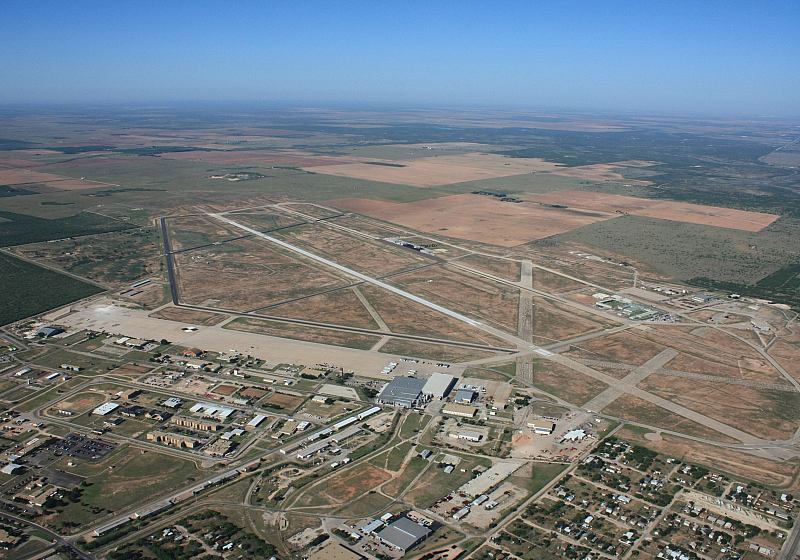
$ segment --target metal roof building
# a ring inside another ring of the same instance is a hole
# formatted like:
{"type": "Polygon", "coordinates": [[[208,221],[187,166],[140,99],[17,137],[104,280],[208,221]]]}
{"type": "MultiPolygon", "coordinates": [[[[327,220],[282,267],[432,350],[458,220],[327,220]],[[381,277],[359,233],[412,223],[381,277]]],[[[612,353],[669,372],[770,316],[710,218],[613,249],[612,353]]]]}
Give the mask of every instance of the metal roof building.
{"type": "Polygon", "coordinates": [[[456,377],[438,372],[434,372],[429,378],[422,389],[422,393],[426,396],[440,399],[444,398],[449,394],[456,382],[456,377]]]}
{"type": "Polygon", "coordinates": [[[377,535],[379,539],[388,545],[405,552],[424,540],[431,534],[431,530],[405,517],[401,517],[380,531],[377,535]]]}
{"type": "Polygon", "coordinates": [[[469,404],[473,402],[477,397],[477,393],[471,390],[465,389],[459,389],[456,394],[454,398],[454,402],[459,403],[465,404],[469,404]]]}
{"type": "Polygon", "coordinates": [[[119,405],[115,403],[107,402],[95,408],[92,412],[93,415],[98,415],[103,416],[111,412],[119,407],[119,405]]]}
{"type": "Polygon", "coordinates": [[[394,377],[383,389],[377,397],[378,402],[385,404],[407,408],[412,408],[416,406],[422,394],[422,390],[426,383],[425,380],[409,377],[394,377]]]}

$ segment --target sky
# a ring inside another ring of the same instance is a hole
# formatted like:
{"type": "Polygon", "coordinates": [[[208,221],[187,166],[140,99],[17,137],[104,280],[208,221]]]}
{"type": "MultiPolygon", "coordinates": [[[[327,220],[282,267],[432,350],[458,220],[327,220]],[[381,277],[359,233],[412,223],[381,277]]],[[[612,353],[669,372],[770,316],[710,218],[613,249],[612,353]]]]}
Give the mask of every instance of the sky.
{"type": "Polygon", "coordinates": [[[71,1],[3,0],[0,4],[0,103],[240,101],[276,101],[303,104],[337,103],[412,106],[483,106],[697,114],[737,114],[761,116],[800,116],[800,1],[611,1],[377,1],[158,1],[71,1]]]}

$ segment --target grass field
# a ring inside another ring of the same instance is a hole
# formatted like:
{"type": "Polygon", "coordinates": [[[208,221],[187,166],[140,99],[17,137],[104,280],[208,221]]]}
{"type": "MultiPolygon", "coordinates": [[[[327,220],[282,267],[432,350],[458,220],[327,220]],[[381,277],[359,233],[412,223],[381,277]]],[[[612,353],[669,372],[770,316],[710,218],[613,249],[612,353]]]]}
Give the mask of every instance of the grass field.
{"type": "Polygon", "coordinates": [[[19,245],[43,241],[121,230],[135,227],[131,224],[91,213],[79,213],[68,217],[49,219],[44,219],[29,215],[10,212],[0,210],[0,247],[19,245]]]}
{"type": "Polygon", "coordinates": [[[101,292],[100,288],[48,269],[27,262],[0,252],[0,293],[0,325],[5,324],[64,305],[73,301],[101,292]]]}
{"type": "Polygon", "coordinates": [[[373,336],[321,328],[317,328],[266,320],[245,318],[241,317],[226,324],[223,328],[298,340],[361,349],[368,349],[380,340],[378,336],[373,336]]]}

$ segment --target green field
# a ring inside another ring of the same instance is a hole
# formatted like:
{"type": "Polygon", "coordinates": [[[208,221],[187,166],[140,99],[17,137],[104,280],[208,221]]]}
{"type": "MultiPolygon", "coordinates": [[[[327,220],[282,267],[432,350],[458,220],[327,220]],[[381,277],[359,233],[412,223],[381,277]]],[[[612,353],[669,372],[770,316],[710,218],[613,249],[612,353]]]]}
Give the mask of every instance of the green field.
{"type": "MultiPolygon", "coordinates": [[[[27,262],[4,253],[0,253],[0,292],[0,324],[5,324],[64,305],[76,300],[101,292],[100,288],[48,269],[27,262]]],[[[5,224],[0,223],[0,228],[5,224]]]]}
{"type": "Polygon", "coordinates": [[[62,218],[45,219],[25,214],[4,211],[0,210],[0,246],[4,247],[92,234],[128,229],[134,226],[130,224],[95,214],[85,212],[62,218]]]}

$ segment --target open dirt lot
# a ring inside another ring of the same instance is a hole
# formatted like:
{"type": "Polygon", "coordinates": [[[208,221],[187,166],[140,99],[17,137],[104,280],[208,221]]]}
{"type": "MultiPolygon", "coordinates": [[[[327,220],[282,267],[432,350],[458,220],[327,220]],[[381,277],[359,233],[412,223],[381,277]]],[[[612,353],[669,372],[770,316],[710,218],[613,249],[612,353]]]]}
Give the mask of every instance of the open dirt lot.
{"type": "Polygon", "coordinates": [[[535,203],[509,203],[500,201],[493,197],[469,194],[459,194],[410,203],[402,203],[365,199],[341,199],[329,201],[335,206],[405,226],[420,231],[508,247],[566,232],[598,221],[613,218],[613,214],[590,212],[548,207],[535,203]]]}
{"type": "Polygon", "coordinates": [[[386,471],[373,466],[367,463],[364,463],[355,468],[343,472],[327,480],[324,492],[335,503],[341,503],[349,501],[369,490],[390,479],[391,475],[386,471]]]}
{"type": "Polygon", "coordinates": [[[466,154],[437,156],[402,161],[376,160],[366,160],[353,163],[343,163],[329,166],[319,165],[310,168],[313,172],[382,182],[402,184],[423,187],[442,185],[549,170],[553,169],[556,165],[539,159],[525,158],[512,158],[494,154],[470,153],[466,154]]]}
{"type": "Polygon", "coordinates": [[[354,292],[349,287],[344,289],[309,297],[267,308],[261,311],[267,314],[281,317],[302,319],[369,329],[378,329],[379,325],[374,320],[368,311],[362,304],[354,292]]]}
{"type": "Polygon", "coordinates": [[[771,214],[673,201],[665,201],[602,193],[583,191],[561,191],[544,194],[527,196],[527,199],[544,204],[562,205],[570,208],[612,214],[628,214],[703,225],[757,232],[762,230],[776,220],[779,216],[771,214]]]}
{"type": "Polygon", "coordinates": [[[161,309],[149,315],[151,317],[196,325],[209,326],[217,324],[226,319],[225,315],[176,307],[169,306],[161,309]]]}

